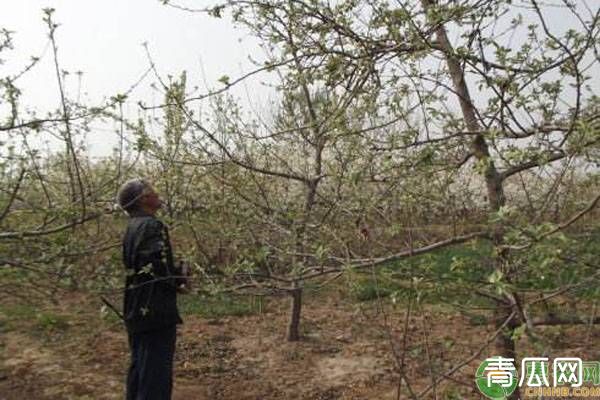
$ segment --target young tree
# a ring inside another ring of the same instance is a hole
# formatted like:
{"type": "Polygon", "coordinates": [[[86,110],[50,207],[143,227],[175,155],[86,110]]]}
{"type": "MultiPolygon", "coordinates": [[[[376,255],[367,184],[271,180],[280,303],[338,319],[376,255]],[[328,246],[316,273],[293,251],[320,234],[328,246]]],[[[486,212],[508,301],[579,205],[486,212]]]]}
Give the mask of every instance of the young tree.
{"type": "MultiPolygon", "coordinates": [[[[556,238],[569,239],[560,233],[573,226],[598,204],[598,195],[592,195],[558,223],[546,212],[556,201],[556,191],[565,187],[565,171],[582,170],[597,162],[591,157],[598,145],[597,86],[590,79],[598,70],[599,10],[581,2],[564,1],[546,5],[533,0],[516,3],[508,0],[481,1],[357,1],[337,2],[296,0],[248,1],[230,0],[209,10],[218,18],[229,8],[235,21],[249,27],[267,44],[271,57],[264,66],[281,70],[297,65],[287,76],[300,89],[307,81],[305,71],[338,89],[362,79],[371,83],[373,111],[388,118],[388,125],[380,119],[370,129],[373,147],[387,156],[398,170],[386,177],[416,174],[423,177],[447,174],[451,182],[470,174],[469,167],[479,174],[482,185],[471,185],[467,191],[486,202],[485,228],[395,253],[374,253],[372,257],[351,260],[353,268],[384,264],[476,238],[488,240],[493,247],[491,260],[482,272],[491,284],[470,289],[490,301],[493,309],[491,320],[496,329],[493,339],[497,353],[506,357],[516,356],[515,332],[522,327],[531,338],[540,338],[534,327],[549,320],[533,317],[541,295],[546,302],[549,288],[542,289],[531,282],[541,258],[546,268],[550,259],[585,274],[588,255],[582,246],[557,245],[556,238]],[[533,213],[522,212],[506,187],[529,173],[554,179],[548,190],[535,193],[526,187],[533,213]],[[572,251],[567,259],[552,251],[572,251]]],[[[550,297],[575,290],[581,286],[555,281],[550,297]]],[[[324,269],[331,274],[343,270],[339,265],[324,269]]],[[[582,321],[579,316],[562,322],[582,321]]],[[[342,262],[340,256],[328,260],[342,262]]]]}
{"type": "MultiPolygon", "coordinates": [[[[67,89],[71,74],[61,67],[57,33],[58,25],[53,21],[54,9],[43,9],[44,22],[47,27],[51,52],[44,57],[51,57],[58,94],[58,104],[43,117],[23,102],[20,87],[22,77],[35,72],[41,58],[32,57],[31,62],[15,74],[8,74],[0,78],[1,117],[0,122],[0,263],[2,270],[15,285],[8,285],[5,293],[19,297],[28,302],[54,300],[59,288],[90,288],[97,282],[79,278],[93,276],[103,279],[105,271],[103,265],[88,264],[80,261],[115,246],[114,236],[100,234],[100,220],[113,213],[112,204],[119,182],[131,167],[119,152],[112,163],[96,163],[91,160],[83,138],[92,131],[94,122],[118,121],[124,122],[123,116],[118,113],[127,95],[119,95],[96,107],[86,105],[74,100],[67,89]]],[[[5,60],[10,60],[12,48],[11,34],[3,29],[0,41],[0,56],[5,60]]]]}

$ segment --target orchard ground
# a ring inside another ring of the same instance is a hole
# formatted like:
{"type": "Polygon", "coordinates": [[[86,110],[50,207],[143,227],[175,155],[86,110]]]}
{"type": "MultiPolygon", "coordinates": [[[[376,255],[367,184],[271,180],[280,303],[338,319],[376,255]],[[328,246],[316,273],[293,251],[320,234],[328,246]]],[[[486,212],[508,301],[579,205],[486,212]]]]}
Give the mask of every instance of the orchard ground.
{"type": "MultiPolygon", "coordinates": [[[[302,313],[302,341],[289,343],[285,339],[289,307],[289,298],[259,298],[246,296],[222,296],[215,298],[192,295],[179,296],[179,305],[184,321],[179,327],[174,367],[174,399],[396,399],[400,377],[398,363],[404,358],[405,371],[413,391],[418,393],[432,384],[431,376],[443,374],[478,350],[494,331],[493,326],[478,324],[476,318],[440,301],[413,306],[405,332],[408,302],[402,298],[391,301],[406,282],[389,283],[378,273],[376,285],[371,274],[367,273],[350,282],[343,276],[322,288],[306,286],[302,313]]],[[[0,400],[32,399],[123,399],[129,357],[126,335],[122,324],[110,311],[102,313],[99,297],[79,292],[66,292],[57,305],[40,308],[17,301],[0,305],[0,358],[0,400]]],[[[600,330],[594,326],[540,328],[551,342],[552,356],[579,356],[587,360],[600,360],[600,351],[592,345],[600,338],[600,330]]],[[[455,399],[482,399],[474,384],[474,373],[481,361],[492,354],[486,349],[471,362],[436,385],[424,398],[455,399]]],[[[537,356],[524,337],[519,342],[519,350],[523,356],[537,356]]],[[[410,398],[403,382],[401,399],[410,398]]]]}

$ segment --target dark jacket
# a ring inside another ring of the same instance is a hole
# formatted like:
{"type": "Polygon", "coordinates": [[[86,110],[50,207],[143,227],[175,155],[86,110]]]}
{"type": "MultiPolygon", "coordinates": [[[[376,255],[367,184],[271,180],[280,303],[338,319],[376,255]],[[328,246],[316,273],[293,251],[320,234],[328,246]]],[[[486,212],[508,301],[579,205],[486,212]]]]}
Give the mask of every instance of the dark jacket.
{"type": "Polygon", "coordinates": [[[172,276],[181,274],[181,270],[175,267],[167,226],[153,216],[142,211],[131,212],[127,228],[123,238],[123,259],[127,274],[126,278],[123,305],[123,314],[126,327],[129,332],[139,332],[153,330],[170,325],[183,323],[177,308],[177,285],[181,284],[181,279],[172,276]]]}

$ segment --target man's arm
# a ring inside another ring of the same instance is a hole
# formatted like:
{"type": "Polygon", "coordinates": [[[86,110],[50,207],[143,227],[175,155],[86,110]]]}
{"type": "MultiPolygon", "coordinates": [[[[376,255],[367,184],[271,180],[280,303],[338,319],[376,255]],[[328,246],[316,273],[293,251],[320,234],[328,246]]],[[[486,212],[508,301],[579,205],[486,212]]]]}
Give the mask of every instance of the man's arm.
{"type": "Polygon", "coordinates": [[[158,283],[164,284],[176,289],[177,288],[174,276],[176,273],[171,252],[170,244],[164,231],[165,228],[162,222],[156,219],[151,219],[143,226],[143,238],[138,248],[138,254],[141,260],[142,270],[146,265],[151,265],[151,273],[158,283]]]}

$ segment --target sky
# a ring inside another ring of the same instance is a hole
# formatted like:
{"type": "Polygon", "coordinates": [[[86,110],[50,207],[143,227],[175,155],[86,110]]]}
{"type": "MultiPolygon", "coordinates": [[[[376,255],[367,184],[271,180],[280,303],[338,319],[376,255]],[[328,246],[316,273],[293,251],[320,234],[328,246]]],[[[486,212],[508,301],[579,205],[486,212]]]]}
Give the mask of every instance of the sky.
{"type": "MultiPolygon", "coordinates": [[[[23,90],[22,103],[35,108],[43,113],[59,106],[59,93],[54,70],[52,50],[48,45],[48,29],[43,19],[43,8],[54,8],[53,20],[60,25],[56,31],[60,68],[72,73],[66,78],[67,95],[71,98],[80,98],[86,105],[101,104],[103,97],[125,92],[137,82],[150,65],[142,43],[146,43],[159,72],[164,78],[169,74],[177,77],[183,70],[187,71],[189,82],[216,88],[223,86],[217,80],[224,75],[235,77],[253,69],[246,56],[260,51],[253,39],[240,29],[235,29],[229,18],[218,19],[202,13],[190,13],[166,6],[157,0],[0,0],[0,27],[13,31],[14,48],[9,57],[3,54],[5,65],[0,64],[0,76],[6,76],[6,71],[15,72],[26,66],[31,56],[43,56],[41,62],[17,82],[17,86],[23,90]],[[76,71],[83,71],[80,82],[76,71]]],[[[163,97],[149,86],[157,79],[149,74],[134,91],[126,105],[126,112],[131,115],[137,112],[137,101],[143,99],[146,104],[158,104],[163,97]]],[[[100,136],[97,141],[91,137],[93,147],[100,152],[107,150],[106,141],[100,136]]],[[[209,5],[210,1],[204,0],[195,4],[209,5]]]]}
{"type": "MultiPolygon", "coordinates": [[[[43,20],[43,7],[55,8],[54,21],[59,24],[56,34],[61,69],[71,72],[66,80],[67,96],[88,105],[100,105],[106,97],[125,92],[140,79],[150,65],[142,43],[146,43],[160,75],[164,78],[168,75],[178,76],[185,69],[188,75],[188,91],[195,85],[201,85],[199,92],[204,94],[208,88],[221,88],[220,77],[227,75],[233,79],[254,69],[247,56],[259,59],[265,59],[255,40],[242,30],[234,27],[229,17],[218,19],[203,13],[191,13],[163,5],[159,0],[0,0],[0,27],[14,32],[14,51],[0,55],[7,61],[0,65],[0,77],[21,70],[32,56],[42,56],[41,62],[16,83],[23,91],[21,104],[37,109],[41,115],[60,106],[52,53],[48,40],[48,29],[43,20]],[[80,81],[75,71],[83,71],[80,81]]],[[[273,92],[260,84],[260,78],[244,81],[244,85],[234,86],[231,92],[240,98],[242,105],[260,109],[268,105],[268,98],[273,92]]],[[[150,87],[157,79],[150,74],[132,92],[125,106],[126,116],[135,117],[139,111],[138,101],[143,100],[145,104],[160,104],[163,95],[150,87]]],[[[114,127],[96,126],[94,134],[88,136],[89,147],[94,154],[106,154],[116,142],[116,135],[111,133],[114,127]]],[[[559,35],[576,23],[572,16],[564,16],[564,10],[548,6],[545,10],[552,30],[559,35]]],[[[191,7],[208,6],[216,0],[179,0],[178,4],[183,4],[191,7]]],[[[585,0],[588,6],[597,7],[600,0],[585,0]]],[[[480,101],[486,100],[474,90],[473,96],[480,101]]],[[[593,80],[592,85],[598,88],[598,80],[593,80]]]]}

